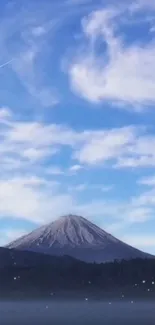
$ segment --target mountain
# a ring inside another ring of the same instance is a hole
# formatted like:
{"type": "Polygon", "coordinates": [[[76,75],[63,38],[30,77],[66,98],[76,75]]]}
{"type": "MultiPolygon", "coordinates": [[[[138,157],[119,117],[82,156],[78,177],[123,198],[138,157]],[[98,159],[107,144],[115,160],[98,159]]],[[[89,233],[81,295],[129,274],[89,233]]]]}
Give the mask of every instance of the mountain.
{"type": "Polygon", "coordinates": [[[67,255],[86,262],[94,262],[99,263],[117,260],[125,259],[127,260],[137,258],[148,258],[150,255],[140,251],[128,245],[117,239],[83,217],[72,215],[68,215],[59,218],[59,219],[47,225],[41,227],[7,245],[8,248],[12,248],[18,250],[24,250],[43,253],[51,255],[60,256],[67,255]]]}

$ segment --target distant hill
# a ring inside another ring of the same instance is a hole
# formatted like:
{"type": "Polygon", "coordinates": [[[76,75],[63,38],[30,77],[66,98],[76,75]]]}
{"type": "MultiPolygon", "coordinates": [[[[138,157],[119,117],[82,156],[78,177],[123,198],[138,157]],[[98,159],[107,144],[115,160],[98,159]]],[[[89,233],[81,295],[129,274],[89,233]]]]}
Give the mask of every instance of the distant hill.
{"type": "Polygon", "coordinates": [[[93,263],[90,264],[67,257],[50,257],[33,253],[25,252],[18,252],[19,256],[22,253],[27,265],[23,266],[19,257],[18,263],[21,265],[4,266],[0,268],[0,297],[2,300],[7,299],[46,299],[83,299],[87,298],[92,299],[115,299],[120,300],[128,299],[132,300],[139,299],[155,299],[155,259],[138,259],[126,261],[125,260],[108,263],[99,264],[93,263]],[[32,264],[32,257],[34,257],[34,260],[32,264]]]}
{"type": "Polygon", "coordinates": [[[8,268],[13,269],[20,268],[25,268],[30,267],[28,268],[35,267],[45,267],[51,265],[55,265],[58,267],[63,264],[63,266],[72,264],[72,263],[76,260],[69,256],[62,256],[61,258],[56,256],[52,256],[44,254],[32,252],[30,251],[22,251],[14,249],[11,249],[0,247],[0,269],[8,268]]]}
{"type": "Polygon", "coordinates": [[[60,256],[67,255],[85,262],[94,262],[99,263],[125,259],[127,260],[137,258],[148,258],[152,256],[128,245],[117,239],[83,217],[72,215],[68,215],[59,218],[59,219],[47,225],[41,227],[7,245],[8,248],[12,248],[18,250],[38,252],[51,255],[60,256]]]}

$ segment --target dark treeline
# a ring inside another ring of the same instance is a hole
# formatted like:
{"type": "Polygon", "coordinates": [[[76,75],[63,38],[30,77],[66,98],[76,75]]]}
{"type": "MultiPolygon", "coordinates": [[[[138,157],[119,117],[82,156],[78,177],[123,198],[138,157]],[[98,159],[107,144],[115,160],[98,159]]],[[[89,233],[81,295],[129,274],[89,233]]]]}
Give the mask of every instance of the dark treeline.
{"type": "Polygon", "coordinates": [[[88,264],[73,259],[67,258],[59,258],[53,259],[53,263],[47,264],[48,263],[35,267],[19,267],[17,266],[7,267],[0,269],[0,293],[1,297],[14,295],[18,296],[23,295],[31,297],[33,295],[38,297],[58,295],[61,292],[71,292],[75,294],[80,293],[89,295],[103,295],[108,292],[119,293],[120,296],[122,292],[141,297],[155,297],[155,259],[145,259],[147,260],[137,259],[128,261],[122,260],[121,262],[117,261],[104,264],[88,264]]]}

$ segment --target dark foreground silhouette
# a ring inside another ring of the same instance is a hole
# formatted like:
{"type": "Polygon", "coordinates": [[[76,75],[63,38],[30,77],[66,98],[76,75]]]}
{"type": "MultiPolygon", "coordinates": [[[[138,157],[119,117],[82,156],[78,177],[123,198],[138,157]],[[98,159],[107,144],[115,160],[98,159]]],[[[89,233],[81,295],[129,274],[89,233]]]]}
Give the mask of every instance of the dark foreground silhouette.
{"type": "Polygon", "coordinates": [[[66,256],[62,257],[54,257],[40,254],[36,254],[27,252],[23,252],[23,258],[22,263],[16,258],[19,253],[9,250],[9,254],[11,254],[11,265],[10,263],[10,258],[5,265],[1,264],[0,273],[0,296],[1,300],[6,299],[49,299],[78,299],[119,299],[123,300],[128,299],[155,299],[155,259],[138,259],[127,261],[125,260],[102,264],[88,264],[66,256]]]}

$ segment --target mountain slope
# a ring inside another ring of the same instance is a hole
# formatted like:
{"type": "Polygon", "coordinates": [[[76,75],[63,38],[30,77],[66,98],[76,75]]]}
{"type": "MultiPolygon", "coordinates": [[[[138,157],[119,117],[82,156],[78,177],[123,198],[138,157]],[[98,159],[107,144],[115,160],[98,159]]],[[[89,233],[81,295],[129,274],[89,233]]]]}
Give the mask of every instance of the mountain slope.
{"type": "Polygon", "coordinates": [[[69,216],[62,217],[57,220],[34,231],[27,235],[26,235],[7,245],[8,248],[13,248],[21,250],[28,250],[36,252],[40,252],[52,255],[68,255],[83,261],[90,262],[95,262],[99,263],[104,262],[111,261],[115,259],[121,259],[144,258],[149,257],[149,255],[138,250],[122,242],[104,231],[86,219],[82,217],[71,215],[67,215],[69,216]]]}

